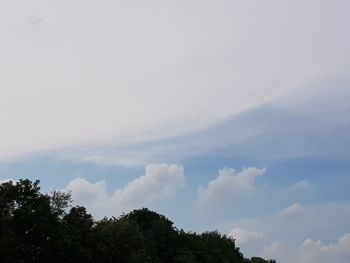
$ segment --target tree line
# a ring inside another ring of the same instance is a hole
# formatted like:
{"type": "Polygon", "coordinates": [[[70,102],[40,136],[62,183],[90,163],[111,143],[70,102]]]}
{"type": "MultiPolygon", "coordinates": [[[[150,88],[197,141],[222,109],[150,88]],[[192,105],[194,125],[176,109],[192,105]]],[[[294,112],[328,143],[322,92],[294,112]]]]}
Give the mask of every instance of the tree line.
{"type": "Polygon", "coordinates": [[[40,191],[39,181],[21,180],[17,182],[10,181],[0,184],[0,262],[8,263],[45,262],[75,262],[84,263],[95,262],[108,263],[112,262],[131,263],[224,263],[276,263],[276,260],[267,260],[257,257],[246,259],[235,244],[235,240],[215,231],[198,234],[177,229],[172,222],[164,216],[145,208],[133,211],[127,214],[123,214],[119,217],[105,218],[96,222],[83,206],[71,206],[71,197],[70,193],[54,191],[49,194],[45,194],[40,191]]]}

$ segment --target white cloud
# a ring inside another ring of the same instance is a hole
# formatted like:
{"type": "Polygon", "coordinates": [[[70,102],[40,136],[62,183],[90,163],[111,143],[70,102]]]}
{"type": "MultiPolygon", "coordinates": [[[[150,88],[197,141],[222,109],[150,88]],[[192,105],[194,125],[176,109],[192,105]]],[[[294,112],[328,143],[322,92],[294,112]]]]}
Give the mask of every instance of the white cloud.
{"type": "Polygon", "coordinates": [[[291,263],[297,262],[302,263],[327,263],[331,262],[342,263],[348,263],[350,256],[350,233],[346,233],[341,237],[340,237],[337,243],[333,244],[323,244],[320,240],[306,239],[300,246],[296,247],[287,246],[282,244],[278,242],[274,242],[269,246],[265,247],[263,255],[270,258],[277,258],[280,262],[291,263]]]}
{"type": "Polygon", "coordinates": [[[108,199],[107,192],[107,186],[105,181],[99,181],[95,183],[91,183],[82,178],[78,178],[69,182],[64,191],[71,191],[73,200],[76,204],[85,206],[89,208],[105,204],[108,199]]]}
{"type": "Polygon", "coordinates": [[[255,256],[256,256],[255,252],[260,251],[261,247],[266,241],[264,232],[260,232],[247,230],[242,228],[233,228],[228,234],[228,236],[233,238],[234,240],[235,238],[235,243],[239,246],[241,250],[246,257],[255,256]]]}
{"type": "Polygon", "coordinates": [[[259,169],[254,167],[244,168],[241,172],[235,173],[237,172],[233,169],[226,168],[219,170],[219,176],[213,180],[209,182],[207,188],[199,187],[198,191],[200,204],[205,205],[219,205],[223,203],[229,203],[240,197],[240,196],[250,192],[254,189],[254,183],[257,177],[261,176],[265,173],[266,169],[264,168],[259,169]]]}
{"type": "Polygon", "coordinates": [[[331,262],[344,263],[348,263],[350,256],[350,233],[345,233],[339,240],[336,244],[331,244],[325,245],[319,240],[315,241],[311,239],[305,240],[301,245],[299,250],[299,254],[297,262],[306,263],[312,262],[325,263],[331,262]]]}
{"type": "Polygon", "coordinates": [[[300,181],[294,184],[294,185],[289,189],[293,191],[294,190],[305,190],[309,189],[310,185],[309,181],[307,180],[304,180],[300,181]]]}
{"type": "MultiPolygon", "coordinates": [[[[239,244],[245,256],[260,256],[266,258],[275,258],[278,262],[293,263],[298,262],[305,263],[322,262],[320,263],[337,262],[349,262],[343,260],[350,257],[344,252],[349,251],[350,237],[348,223],[350,216],[350,203],[322,203],[311,205],[303,205],[299,203],[295,203],[290,206],[280,211],[253,217],[234,220],[221,226],[220,230],[228,232],[228,229],[238,226],[243,229],[249,229],[247,234],[242,231],[247,237],[247,240],[252,240],[252,242],[244,242],[239,244]],[[333,244],[327,244],[324,240],[337,240],[339,237],[339,241],[333,241],[333,244]],[[259,239],[259,233],[264,233],[263,239],[259,239]],[[256,236],[260,242],[253,242],[256,236]],[[288,211],[282,216],[281,211],[288,211]],[[249,231],[253,229],[258,231],[249,231]],[[320,257],[319,262],[317,257],[320,257]]],[[[238,231],[237,237],[241,233],[238,231]]]]}
{"type": "Polygon", "coordinates": [[[107,192],[107,186],[104,180],[95,183],[91,183],[81,178],[75,179],[69,183],[65,190],[71,191],[73,199],[76,204],[80,204],[86,206],[89,211],[98,216],[109,215],[117,215],[122,212],[126,212],[131,210],[148,204],[153,201],[165,199],[173,195],[177,189],[183,187],[185,183],[184,169],[183,166],[173,164],[169,165],[165,164],[153,164],[146,167],[144,175],[130,182],[124,187],[116,190],[113,194],[109,195],[107,192]]]}
{"type": "Polygon", "coordinates": [[[297,262],[302,263],[327,263],[331,262],[344,263],[348,263],[350,256],[350,233],[343,234],[336,243],[325,244],[320,240],[314,240],[309,238],[302,242],[298,241],[294,242],[278,241],[271,241],[271,233],[249,231],[239,228],[235,228],[228,234],[236,239],[237,243],[246,256],[260,256],[269,259],[276,259],[278,262],[293,263],[297,262]]]}
{"type": "Polygon", "coordinates": [[[305,209],[304,209],[300,203],[294,203],[288,207],[283,209],[279,212],[279,215],[283,218],[290,220],[297,220],[297,221],[305,219],[306,215],[307,214],[305,209]]]}
{"type": "Polygon", "coordinates": [[[264,237],[264,232],[259,232],[246,230],[241,228],[234,228],[229,232],[229,236],[235,239],[236,240],[238,245],[240,245],[246,243],[258,243],[263,241],[264,237]]]}
{"type": "MultiPolygon", "coordinates": [[[[348,263],[350,256],[350,233],[346,233],[341,237],[340,237],[337,243],[333,244],[323,244],[323,242],[319,240],[307,239],[299,245],[284,244],[284,243],[275,241],[268,245],[265,245],[261,251],[261,256],[268,258],[272,258],[276,259],[280,262],[291,263],[299,262],[300,263],[327,263],[331,262],[344,263],[348,263]]],[[[256,253],[260,254],[258,249],[256,253]]]]}
{"type": "Polygon", "coordinates": [[[158,199],[166,198],[174,194],[177,188],[184,186],[185,183],[184,168],[180,165],[153,164],[146,167],[145,175],[142,176],[130,182],[122,189],[117,190],[111,199],[114,206],[124,208],[134,207],[146,202],[158,199]]]}

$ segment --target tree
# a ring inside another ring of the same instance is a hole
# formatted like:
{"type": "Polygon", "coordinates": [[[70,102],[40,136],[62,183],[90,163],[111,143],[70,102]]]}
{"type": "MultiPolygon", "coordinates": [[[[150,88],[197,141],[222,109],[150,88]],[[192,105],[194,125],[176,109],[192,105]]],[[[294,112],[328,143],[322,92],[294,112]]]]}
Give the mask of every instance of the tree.
{"type": "Polygon", "coordinates": [[[81,206],[77,206],[71,208],[68,214],[64,215],[63,221],[65,228],[66,233],[65,242],[66,248],[65,262],[91,262],[92,258],[91,253],[91,248],[93,247],[92,240],[92,230],[94,222],[91,214],[88,214],[85,208],[81,206]]]}
{"type": "Polygon", "coordinates": [[[147,252],[147,241],[136,222],[123,218],[118,219],[114,218],[109,219],[105,218],[98,222],[94,228],[93,233],[94,242],[95,247],[93,252],[94,256],[94,261],[103,263],[116,262],[153,262],[147,252]]]}
{"type": "Polygon", "coordinates": [[[65,214],[66,211],[72,202],[71,192],[63,192],[54,190],[54,191],[51,192],[50,201],[51,207],[53,212],[57,214],[58,216],[62,218],[65,214]]]}
{"type": "Polygon", "coordinates": [[[59,232],[59,224],[56,216],[52,213],[50,205],[50,197],[40,193],[39,181],[32,182],[28,180],[21,180],[16,183],[11,181],[0,185],[0,213],[1,217],[0,236],[0,243],[4,249],[1,249],[0,256],[4,253],[8,253],[8,247],[13,246],[11,256],[5,256],[6,261],[8,257],[11,263],[11,257],[16,257],[19,262],[23,260],[27,263],[29,258],[32,262],[42,262],[50,257],[50,247],[52,242],[56,237],[59,232]]]}
{"type": "Polygon", "coordinates": [[[273,260],[267,261],[261,258],[256,257],[245,259],[233,239],[214,231],[199,234],[178,230],[170,220],[163,215],[156,213],[145,208],[133,211],[118,218],[107,218],[97,221],[81,206],[70,207],[71,199],[70,193],[54,191],[49,195],[40,192],[39,181],[20,180],[19,182],[9,182],[0,184],[0,260],[5,263],[50,262],[56,263],[65,262],[77,262],[88,263],[93,262],[110,263],[115,262],[138,263],[234,263],[277,263],[273,260]]]}
{"type": "Polygon", "coordinates": [[[142,208],[144,209],[135,210],[126,215],[123,215],[119,220],[126,220],[135,223],[139,227],[140,231],[147,241],[146,244],[147,253],[151,258],[153,262],[174,262],[176,256],[179,248],[177,240],[177,232],[173,226],[173,222],[168,219],[164,216],[152,211],[151,211],[146,208],[142,208]]]}

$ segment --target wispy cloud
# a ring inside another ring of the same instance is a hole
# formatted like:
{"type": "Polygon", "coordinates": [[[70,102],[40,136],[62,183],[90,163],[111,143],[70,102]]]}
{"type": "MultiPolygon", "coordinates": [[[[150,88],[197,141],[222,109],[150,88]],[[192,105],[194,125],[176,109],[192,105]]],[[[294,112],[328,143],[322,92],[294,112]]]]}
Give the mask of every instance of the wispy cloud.
{"type": "Polygon", "coordinates": [[[302,206],[300,203],[295,203],[281,210],[279,213],[280,216],[285,219],[300,222],[305,220],[307,215],[307,211],[302,206]]]}
{"type": "Polygon", "coordinates": [[[291,186],[289,189],[291,191],[306,190],[310,188],[310,184],[308,180],[303,180],[301,181],[300,181],[291,186]]]}

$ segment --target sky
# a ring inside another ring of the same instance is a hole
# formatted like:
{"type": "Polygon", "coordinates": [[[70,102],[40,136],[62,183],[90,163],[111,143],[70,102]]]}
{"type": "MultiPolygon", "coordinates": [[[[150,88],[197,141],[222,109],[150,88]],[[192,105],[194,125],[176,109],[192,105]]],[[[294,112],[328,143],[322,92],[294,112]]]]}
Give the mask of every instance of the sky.
{"type": "Polygon", "coordinates": [[[350,67],[349,0],[252,0],[248,1],[226,0],[133,1],[91,0],[7,0],[0,3],[0,182],[22,178],[39,179],[43,191],[48,193],[52,190],[71,191],[75,204],[84,205],[96,219],[106,216],[114,216],[142,207],[148,207],[169,217],[178,228],[199,232],[215,230],[235,238],[244,255],[274,258],[283,263],[347,262],[350,257],[350,136],[350,67]]]}

